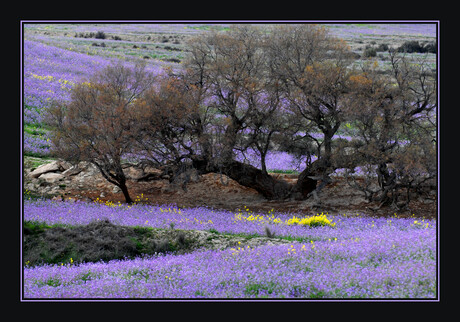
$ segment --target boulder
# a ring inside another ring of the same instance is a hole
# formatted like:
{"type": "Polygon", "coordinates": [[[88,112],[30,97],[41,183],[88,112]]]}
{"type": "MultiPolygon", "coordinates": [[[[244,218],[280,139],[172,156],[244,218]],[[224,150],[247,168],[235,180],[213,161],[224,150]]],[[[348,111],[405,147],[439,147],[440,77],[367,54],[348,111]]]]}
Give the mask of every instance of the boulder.
{"type": "Polygon", "coordinates": [[[54,183],[60,180],[65,178],[65,176],[64,175],[60,173],[48,172],[49,173],[44,173],[39,176],[39,179],[41,179],[49,183],[54,183]]]}
{"type": "Polygon", "coordinates": [[[163,174],[161,170],[155,168],[150,166],[143,167],[131,166],[125,166],[123,170],[127,178],[128,179],[136,181],[145,181],[154,180],[160,178],[163,174]]]}
{"type": "Polygon", "coordinates": [[[57,172],[62,170],[62,168],[59,161],[53,161],[53,162],[41,165],[31,172],[29,174],[30,177],[33,178],[37,178],[41,176],[42,174],[52,172],[57,172]]]}
{"type": "Polygon", "coordinates": [[[67,169],[63,172],[61,173],[65,176],[68,177],[79,174],[79,173],[83,171],[84,170],[77,165],[76,165],[67,169]]]}
{"type": "Polygon", "coordinates": [[[59,161],[59,164],[62,169],[61,171],[65,171],[73,167],[73,166],[70,162],[64,161],[59,161]]]}
{"type": "Polygon", "coordinates": [[[93,164],[89,162],[85,161],[82,161],[77,164],[78,168],[82,169],[82,172],[78,175],[83,176],[94,176],[101,173],[100,172],[99,169],[93,164]]]}

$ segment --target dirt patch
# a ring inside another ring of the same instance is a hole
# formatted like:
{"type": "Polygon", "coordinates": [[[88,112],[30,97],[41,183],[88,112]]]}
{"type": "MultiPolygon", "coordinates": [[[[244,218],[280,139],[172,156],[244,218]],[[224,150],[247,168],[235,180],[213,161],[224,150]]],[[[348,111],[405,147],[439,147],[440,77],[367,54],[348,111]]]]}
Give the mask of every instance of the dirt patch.
{"type": "MultiPolygon", "coordinates": [[[[357,214],[379,216],[392,216],[396,214],[401,217],[414,215],[418,217],[433,218],[437,217],[436,193],[421,197],[414,197],[405,211],[395,211],[387,206],[375,211],[371,209],[379,208],[377,203],[368,203],[365,198],[364,193],[350,187],[342,176],[334,176],[331,183],[324,187],[319,196],[322,204],[317,204],[314,198],[299,201],[294,199],[270,201],[261,196],[257,191],[240,185],[235,181],[224,175],[210,173],[200,176],[191,176],[187,185],[171,183],[167,180],[157,180],[143,181],[139,179],[146,174],[134,167],[125,168],[128,178],[127,185],[132,199],[139,203],[162,205],[174,204],[180,208],[202,206],[233,211],[247,207],[253,211],[265,213],[272,209],[277,212],[289,212],[310,215],[322,212],[332,214],[357,214]]],[[[58,199],[75,199],[89,201],[112,202],[125,202],[121,190],[103,178],[97,168],[87,163],[80,163],[76,168],[64,162],[59,162],[58,167],[62,170],[56,170],[57,178],[44,178],[48,173],[43,174],[36,178],[32,175],[34,168],[26,166],[25,173],[26,182],[24,186],[25,190],[33,192],[36,196],[46,196],[58,199]]],[[[293,184],[297,181],[297,174],[271,174],[277,178],[293,184]]]]}
{"type": "MultiPolygon", "coordinates": [[[[326,186],[320,193],[321,205],[317,205],[313,198],[301,201],[295,200],[277,200],[271,201],[264,198],[253,189],[242,186],[235,181],[227,177],[214,174],[208,174],[202,176],[193,182],[189,182],[185,188],[172,184],[165,180],[142,182],[128,181],[128,188],[133,199],[135,198],[142,203],[157,205],[174,204],[181,208],[202,206],[233,211],[246,207],[255,212],[265,213],[272,209],[276,212],[284,212],[301,213],[307,215],[317,214],[322,212],[332,214],[357,214],[379,216],[393,216],[396,212],[399,217],[412,216],[430,218],[437,218],[436,199],[432,195],[431,199],[421,198],[413,199],[406,210],[398,212],[386,207],[376,210],[378,203],[367,203],[363,193],[351,188],[343,177],[335,177],[332,183],[326,186]]],[[[119,192],[114,193],[111,187],[106,185],[105,189],[95,190],[78,190],[69,192],[69,196],[79,196],[78,199],[120,202],[124,202],[123,194],[119,192]]],[[[298,176],[290,174],[274,174],[278,177],[294,184],[298,176]]]]}

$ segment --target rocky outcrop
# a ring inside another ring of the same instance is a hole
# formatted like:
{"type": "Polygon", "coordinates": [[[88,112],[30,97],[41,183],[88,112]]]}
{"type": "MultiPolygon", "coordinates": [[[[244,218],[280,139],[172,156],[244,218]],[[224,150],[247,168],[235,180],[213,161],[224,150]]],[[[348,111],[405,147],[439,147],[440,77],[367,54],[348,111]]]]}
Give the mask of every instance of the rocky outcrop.
{"type": "Polygon", "coordinates": [[[71,164],[65,161],[55,160],[57,161],[52,161],[52,162],[41,165],[29,173],[29,177],[34,178],[38,178],[44,174],[51,173],[60,172],[64,171],[68,169],[72,166],[71,164]]]}
{"type": "MultiPolygon", "coordinates": [[[[97,167],[89,162],[84,161],[74,164],[61,160],[53,160],[34,168],[29,168],[25,165],[24,176],[24,189],[35,195],[62,197],[76,191],[98,191],[102,198],[107,192],[116,193],[121,193],[120,188],[108,182],[101,174],[97,167]]],[[[124,169],[127,179],[135,182],[152,180],[159,177],[162,172],[151,167],[140,168],[130,164],[125,164],[124,169]]]]}
{"type": "Polygon", "coordinates": [[[39,176],[39,179],[43,180],[48,183],[55,183],[63,179],[64,177],[64,175],[60,173],[50,172],[46,173],[45,173],[39,176]]]}
{"type": "Polygon", "coordinates": [[[66,161],[60,160],[55,160],[41,165],[36,168],[28,168],[26,167],[24,175],[24,189],[36,195],[46,195],[57,196],[66,194],[66,190],[75,190],[87,188],[92,188],[94,183],[98,181],[106,181],[97,173],[99,172],[96,167],[87,162],[80,162],[77,164],[72,164],[66,161]]]}

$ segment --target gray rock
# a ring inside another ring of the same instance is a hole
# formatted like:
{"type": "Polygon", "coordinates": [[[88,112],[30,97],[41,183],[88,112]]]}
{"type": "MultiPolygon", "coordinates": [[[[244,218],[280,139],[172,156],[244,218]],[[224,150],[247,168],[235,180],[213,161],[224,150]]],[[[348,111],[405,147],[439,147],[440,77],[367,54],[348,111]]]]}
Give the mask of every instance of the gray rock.
{"type": "Polygon", "coordinates": [[[48,172],[49,173],[44,173],[39,176],[39,179],[41,179],[49,183],[54,183],[65,178],[65,176],[64,175],[60,173],[48,172]]]}
{"type": "Polygon", "coordinates": [[[50,172],[56,172],[61,171],[62,168],[61,167],[59,161],[53,161],[53,162],[41,165],[33,171],[29,173],[29,177],[33,178],[37,178],[41,176],[43,174],[50,172]]]}
{"type": "Polygon", "coordinates": [[[63,172],[61,173],[65,176],[68,177],[76,175],[83,171],[84,170],[77,165],[76,165],[69,168],[63,172]]]}

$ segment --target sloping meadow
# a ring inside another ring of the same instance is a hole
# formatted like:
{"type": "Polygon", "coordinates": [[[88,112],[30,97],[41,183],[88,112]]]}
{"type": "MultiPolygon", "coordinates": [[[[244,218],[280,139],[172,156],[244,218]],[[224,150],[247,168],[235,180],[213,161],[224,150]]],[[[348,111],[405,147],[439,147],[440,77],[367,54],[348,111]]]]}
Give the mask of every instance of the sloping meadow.
{"type": "MultiPolygon", "coordinates": [[[[437,299],[437,222],[421,218],[376,218],[364,215],[276,213],[253,213],[243,205],[233,212],[206,208],[180,209],[174,205],[152,206],[139,204],[129,205],[108,203],[58,202],[47,200],[24,200],[23,218],[29,237],[47,230],[57,249],[66,243],[74,253],[52,258],[41,251],[47,248],[40,244],[45,239],[36,239],[34,246],[41,250],[35,259],[23,257],[23,299],[232,299],[274,298],[303,299],[437,299]],[[73,236],[79,234],[81,242],[94,243],[91,254],[81,245],[72,245],[73,236]],[[198,243],[187,243],[192,232],[205,238],[198,243]],[[139,232],[149,237],[142,239],[131,234],[139,232]],[[117,242],[119,246],[114,256],[111,249],[117,242]],[[230,242],[216,244],[217,237],[230,242]],[[169,243],[164,242],[167,234],[170,238],[169,243]]],[[[72,24],[30,25],[26,26],[23,46],[24,56],[24,107],[24,153],[36,156],[48,156],[50,151],[49,132],[43,125],[46,108],[56,99],[67,100],[75,83],[85,81],[93,72],[118,60],[133,56],[145,60],[153,73],[159,73],[168,58],[173,68],[180,66],[175,61],[182,57],[185,36],[209,29],[207,25],[163,24],[84,25],[72,24]],[[104,38],[86,37],[86,33],[106,33],[104,38]]],[[[424,42],[436,38],[436,28],[429,24],[377,24],[373,25],[351,24],[328,25],[332,33],[346,39],[360,55],[368,43],[377,48],[394,34],[401,43],[407,36],[424,42]]],[[[267,169],[287,171],[301,171],[300,162],[280,150],[267,156],[267,169]]],[[[388,52],[379,52],[375,59],[381,68],[389,65],[388,52]]],[[[258,167],[258,156],[250,157],[248,161],[258,167]]],[[[434,69],[436,55],[428,54],[434,69]]],[[[341,137],[348,140],[345,132],[341,137]]],[[[408,54],[417,58],[419,54],[408,54]]]]}
{"type": "Polygon", "coordinates": [[[254,214],[248,208],[234,212],[204,208],[180,209],[174,206],[122,205],[78,202],[28,201],[24,202],[24,218],[25,222],[44,223],[48,225],[75,226],[93,224],[99,221],[108,221],[114,225],[165,230],[199,230],[227,236],[236,236],[249,238],[266,237],[269,230],[271,240],[284,240],[282,244],[253,245],[237,242],[234,246],[221,249],[210,249],[203,247],[185,253],[161,252],[137,257],[93,262],[76,262],[72,260],[53,264],[29,265],[25,262],[24,275],[24,299],[49,298],[53,299],[70,298],[92,299],[97,298],[151,299],[166,298],[192,299],[197,298],[216,298],[220,299],[237,298],[268,298],[337,299],[360,298],[411,299],[415,298],[432,299],[437,298],[437,264],[436,221],[417,218],[376,218],[360,215],[349,216],[322,214],[311,216],[271,212],[267,214],[254,214]]]}

